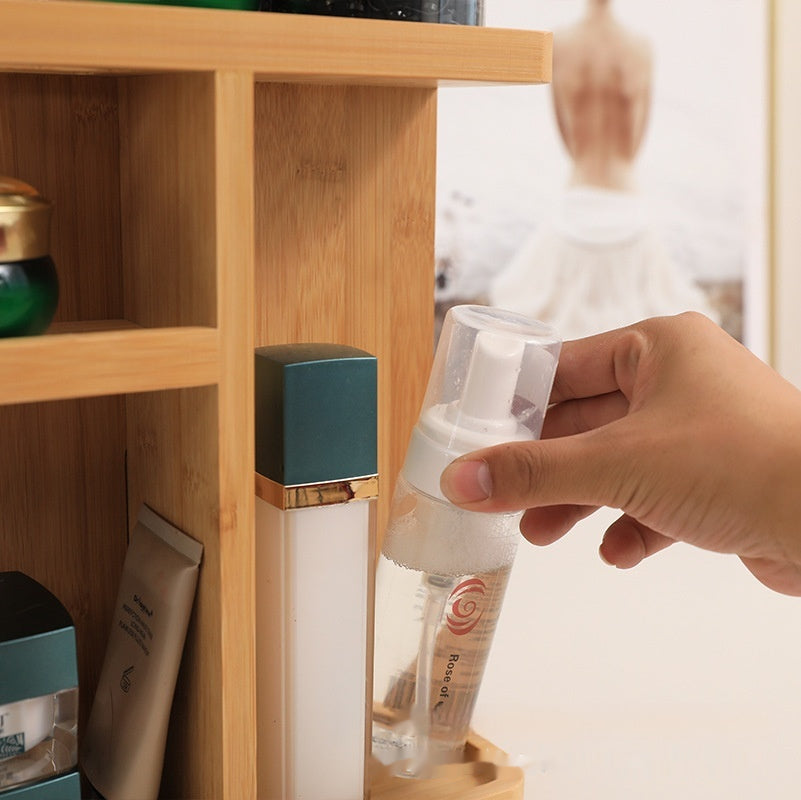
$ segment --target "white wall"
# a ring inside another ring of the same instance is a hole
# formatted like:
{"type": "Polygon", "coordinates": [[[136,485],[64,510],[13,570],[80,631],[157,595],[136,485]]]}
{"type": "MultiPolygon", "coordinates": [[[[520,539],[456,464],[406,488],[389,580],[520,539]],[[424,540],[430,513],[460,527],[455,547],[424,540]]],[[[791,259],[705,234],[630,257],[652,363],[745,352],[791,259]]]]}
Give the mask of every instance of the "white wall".
{"type": "MultiPolygon", "coordinates": [[[[526,770],[526,797],[539,800],[724,799],[795,800],[799,795],[797,767],[801,745],[801,600],[775,595],[755,581],[736,558],[709,554],[678,544],[625,573],[603,565],[596,554],[600,536],[616,513],[606,509],[583,523],[558,544],[539,550],[522,541],[474,720],[476,730],[507,750],[526,770]]],[[[801,4],[796,0],[776,0],[775,230],[774,351],[778,368],[801,385],[801,318],[795,306],[801,301],[801,155],[801,104],[794,101],[801,69],[801,4]]],[[[537,2],[525,0],[526,16],[520,27],[536,27],[537,2]]],[[[487,5],[508,8],[514,0],[487,0],[487,5]]],[[[720,36],[726,38],[726,20],[721,19],[720,36]]],[[[505,126],[502,118],[496,120],[500,136],[505,126]]]]}

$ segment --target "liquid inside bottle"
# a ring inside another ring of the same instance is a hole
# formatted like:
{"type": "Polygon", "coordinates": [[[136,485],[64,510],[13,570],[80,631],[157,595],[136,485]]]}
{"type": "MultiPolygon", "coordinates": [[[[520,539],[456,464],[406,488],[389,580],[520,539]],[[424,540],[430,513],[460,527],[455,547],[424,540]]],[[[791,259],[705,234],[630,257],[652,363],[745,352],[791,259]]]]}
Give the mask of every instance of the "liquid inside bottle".
{"type": "Polygon", "coordinates": [[[376,608],[376,649],[373,736],[373,755],[384,764],[393,764],[396,775],[423,778],[434,764],[459,758],[466,739],[517,546],[519,515],[470,513],[418,492],[402,479],[398,482],[392,516],[378,566],[376,608]]]}

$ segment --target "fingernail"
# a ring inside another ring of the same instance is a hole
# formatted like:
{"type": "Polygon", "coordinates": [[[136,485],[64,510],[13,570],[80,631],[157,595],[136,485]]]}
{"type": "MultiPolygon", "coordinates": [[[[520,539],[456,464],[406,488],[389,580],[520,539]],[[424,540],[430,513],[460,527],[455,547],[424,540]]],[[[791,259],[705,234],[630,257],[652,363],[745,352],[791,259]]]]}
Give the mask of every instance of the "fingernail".
{"type": "Polygon", "coordinates": [[[441,488],[444,495],[454,503],[461,504],[481,501],[491,497],[492,485],[489,468],[486,462],[482,460],[455,461],[443,471],[441,479],[441,488]]]}

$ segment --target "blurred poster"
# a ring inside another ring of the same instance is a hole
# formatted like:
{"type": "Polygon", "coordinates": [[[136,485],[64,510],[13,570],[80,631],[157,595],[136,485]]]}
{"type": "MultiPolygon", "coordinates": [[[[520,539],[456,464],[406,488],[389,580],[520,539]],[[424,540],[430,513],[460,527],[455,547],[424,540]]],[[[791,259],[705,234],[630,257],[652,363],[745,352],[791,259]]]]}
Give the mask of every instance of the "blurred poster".
{"type": "Polygon", "coordinates": [[[767,258],[766,235],[767,157],[767,0],[504,0],[486,0],[487,26],[554,30],[554,78],[552,86],[449,88],[439,91],[439,120],[435,302],[438,321],[450,305],[465,302],[490,303],[526,313],[556,325],[565,338],[586,335],[654,315],[695,309],[707,314],[760,355],[767,349],[767,258]]]}

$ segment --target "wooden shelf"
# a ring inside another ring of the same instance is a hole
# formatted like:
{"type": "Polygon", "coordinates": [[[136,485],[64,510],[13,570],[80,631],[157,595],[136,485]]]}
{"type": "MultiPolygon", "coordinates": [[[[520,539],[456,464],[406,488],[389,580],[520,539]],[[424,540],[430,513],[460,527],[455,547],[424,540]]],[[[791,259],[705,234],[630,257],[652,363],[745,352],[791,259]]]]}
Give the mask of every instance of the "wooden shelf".
{"type": "Polygon", "coordinates": [[[0,340],[0,373],[7,377],[0,386],[0,405],[198,386],[216,384],[219,374],[219,353],[217,331],[208,328],[120,329],[120,324],[109,320],[107,330],[96,330],[106,323],[57,325],[51,335],[0,340]],[[60,327],[71,332],[58,333],[60,327]]]}
{"type": "MultiPolygon", "coordinates": [[[[0,171],[33,185],[54,203],[51,250],[62,286],[57,320],[48,336],[0,340],[0,570],[21,569],[50,588],[71,611],[78,636],[81,694],[80,725],[85,724],[99,672],[131,525],[143,501],[204,545],[204,558],[173,707],[161,793],[166,797],[256,798],[253,347],[290,342],[325,341],[356,346],[377,355],[379,365],[379,532],[419,409],[432,359],[437,86],[544,82],[550,79],[551,37],[549,33],[413,23],[62,0],[0,0],[0,171]]],[[[446,780],[462,797],[519,799],[523,774],[500,767],[483,755],[446,780]]]]}
{"type": "Polygon", "coordinates": [[[248,70],[260,81],[305,82],[431,86],[458,83],[540,83],[550,81],[551,33],[462,26],[174,7],[79,2],[4,0],[0,9],[0,68],[7,70],[105,72],[248,70]]]}

